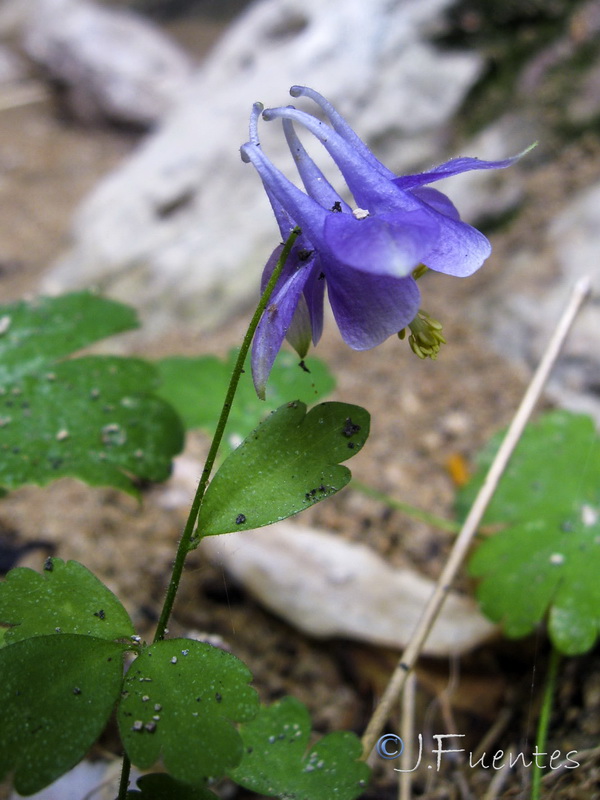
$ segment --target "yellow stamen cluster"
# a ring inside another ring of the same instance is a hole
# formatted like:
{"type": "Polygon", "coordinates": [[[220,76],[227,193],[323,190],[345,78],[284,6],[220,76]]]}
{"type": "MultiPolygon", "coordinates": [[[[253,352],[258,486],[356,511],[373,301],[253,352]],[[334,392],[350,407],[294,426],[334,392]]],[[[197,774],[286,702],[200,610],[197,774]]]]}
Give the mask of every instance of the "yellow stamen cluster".
{"type": "MultiPolygon", "coordinates": [[[[441,345],[447,343],[442,333],[442,325],[439,321],[434,319],[425,310],[419,310],[416,316],[408,326],[411,332],[407,339],[413,353],[422,359],[429,358],[436,360],[441,345]]],[[[398,333],[398,337],[402,340],[405,338],[407,329],[405,328],[398,333]]]]}

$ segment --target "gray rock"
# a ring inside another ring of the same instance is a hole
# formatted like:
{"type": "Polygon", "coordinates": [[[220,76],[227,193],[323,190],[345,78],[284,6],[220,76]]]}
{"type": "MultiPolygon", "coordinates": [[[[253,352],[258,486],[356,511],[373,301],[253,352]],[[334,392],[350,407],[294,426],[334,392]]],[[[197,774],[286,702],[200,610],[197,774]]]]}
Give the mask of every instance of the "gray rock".
{"type": "Polygon", "coordinates": [[[549,391],[562,406],[578,411],[592,413],[600,425],[600,267],[599,263],[600,245],[600,183],[596,183],[574,197],[569,204],[551,225],[548,232],[548,240],[556,256],[560,271],[558,276],[549,284],[543,306],[547,315],[545,328],[549,327],[550,319],[564,303],[576,279],[583,275],[589,275],[592,282],[592,294],[578,318],[566,346],[563,357],[549,386],[549,391]]]}
{"type": "Polygon", "coordinates": [[[193,63],[180,48],[151,23],[131,13],[99,6],[88,0],[38,0],[26,23],[23,38],[23,47],[28,56],[66,89],[70,109],[81,120],[88,123],[107,119],[124,123],[146,126],[157,123],[172,106],[192,73],[193,63]]]}
{"type": "Polygon", "coordinates": [[[31,64],[24,58],[11,46],[0,43],[0,112],[46,99],[47,95],[45,88],[39,81],[31,79],[31,64]]]}
{"type": "MultiPolygon", "coordinates": [[[[257,296],[257,276],[279,236],[260,183],[252,168],[239,162],[238,148],[247,138],[247,121],[252,103],[260,99],[267,105],[287,104],[289,85],[306,83],[327,96],[391,168],[400,171],[441,160],[447,123],[482,70],[482,60],[477,54],[436,49],[427,38],[441,29],[443,12],[453,0],[404,0],[400,2],[351,0],[323,3],[318,0],[260,0],[235,22],[191,82],[186,96],[128,161],[103,181],[81,207],[74,223],[72,248],[48,274],[42,288],[46,291],[62,291],[92,284],[137,306],[149,324],[145,330],[157,335],[174,321],[200,328],[222,321],[233,310],[257,296]]],[[[277,163],[290,163],[278,124],[262,125],[264,145],[277,163]]]]}
{"type": "Polygon", "coordinates": [[[508,268],[498,280],[493,290],[493,297],[489,296],[473,312],[486,315],[480,321],[498,350],[529,372],[535,367],[556,325],[577,278],[588,275],[592,282],[592,295],[580,312],[547,387],[548,394],[561,406],[578,412],[591,413],[600,425],[600,270],[599,266],[600,240],[600,183],[596,183],[577,194],[547,227],[543,245],[535,250],[524,249],[514,255],[508,268]]]}
{"type": "Polygon", "coordinates": [[[570,120],[578,124],[586,124],[593,123],[600,115],[600,54],[594,63],[588,70],[574,96],[569,103],[567,107],[567,114],[570,120]]]}
{"type": "Polygon", "coordinates": [[[0,36],[3,38],[17,36],[22,32],[23,27],[33,11],[36,0],[0,0],[0,36]]]}
{"type": "Polygon", "coordinates": [[[28,77],[28,66],[22,58],[10,47],[0,43],[0,86],[18,83],[24,80],[28,77]]]}

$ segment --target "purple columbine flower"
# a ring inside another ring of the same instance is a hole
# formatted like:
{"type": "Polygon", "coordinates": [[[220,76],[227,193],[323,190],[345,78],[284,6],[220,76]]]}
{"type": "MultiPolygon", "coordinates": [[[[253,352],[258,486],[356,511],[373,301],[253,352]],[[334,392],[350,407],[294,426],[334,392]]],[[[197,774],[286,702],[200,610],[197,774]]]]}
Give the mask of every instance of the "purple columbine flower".
{"type": "MultiPolygon", "coordinates": [[[[254,336],[251,367],[257,392],[263,398],[268,375],[285,337],[304,359],[312,340],[315,345],[322,334],[325,285],[337,325],[345,342],[355,350],[370,349],[414,323],[414,331],[422,330],[422,351],[411,336],[413,348],[421,357],[437,352],[435,342],[428,352],[428,336],[444,341],[428,316],[419,315],[420,293],[413,272],[422,265],[439,272],[464,278],[477,270],[492,251],[489,241],[480,231],[461,221],[457,210],[445,195],[427,185],[435,181],[473,169],[491,169],[507,167],[519,157],[492,162],[471,158],[455,158],[427,172],[398,177],[381,164],[327,100],[310,88],[293,86],[291,96],[308,96],[320,106],[329,124],[291,106],[263,110],[262,104],[254,104],[250,122],[250,141],[241,148],[242,158],[255,166],[263,182],[284,240],[297,225],[301,230],[254,336]],[[261,112],[264,120],[281,119],[285,136],[305,191],[292,184],[262,152],[256,126],[261,112]],[[353,209],[330,184],[303,147],[295,131],[294,123],[302,126],[321,142],[342,173],[356,205],[353,209]]],[[[262,280],[263,289],[271,275],[281,251],[281,244],[267,261],[262,280]]]]}

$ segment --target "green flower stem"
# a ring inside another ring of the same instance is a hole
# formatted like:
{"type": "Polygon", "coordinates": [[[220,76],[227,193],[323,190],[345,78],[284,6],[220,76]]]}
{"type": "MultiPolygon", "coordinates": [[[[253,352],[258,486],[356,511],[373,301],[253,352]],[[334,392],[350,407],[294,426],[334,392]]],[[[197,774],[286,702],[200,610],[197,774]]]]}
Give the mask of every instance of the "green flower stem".
{"type": "Polygon", "coordinates": [[[461,524],[435,515],[405,502],[396,499],[353,478],[350,486],[358,491],[383,503],[394,510],[400,510],[412,518],[426,523],[441,530],[447,531],[453,533],[459,533],[461,529],[461,524]]]}
{"type": "MultiPolygon", "coordinates": [[[[186,556],[201,537],[198,533],[194,537],[194,531],[202,502],[222,439],[247,354],[257,327],[296,239],[300,233],[300,229],[296,227],[292,231],[284,245],[280,256],[248,327],[235,364],[217,426],[205,464],[176,553],[172,573],[154,637],[153,643],[164,639],[183,571],[186,556]]],[[[125,800],[129,779],[131,763],[126,754],[124,757],[118,796],[117,800],[125,800]]]]}
{"type": "MultiPolygon", "coordinates": [[[[537,731],[536,742],[537,752],[544,752],[547,740],[550,720],[557,680],[559,666],[561,658],[560,652],[553,646],[552,647],[545,683],[542,706],[537,731]]],[[[543,769],[535,766],[532,776],[532,780],[530,800],[540,800],[541,796],[541,783],[543,775],[543,769]]]]}

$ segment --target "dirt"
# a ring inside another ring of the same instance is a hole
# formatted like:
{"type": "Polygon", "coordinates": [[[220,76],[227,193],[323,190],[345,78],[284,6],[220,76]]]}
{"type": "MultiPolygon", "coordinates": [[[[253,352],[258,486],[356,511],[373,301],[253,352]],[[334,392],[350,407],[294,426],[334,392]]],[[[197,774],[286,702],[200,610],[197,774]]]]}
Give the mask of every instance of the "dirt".
{"type": "MultiPolygon", "coordinates": [[[[537,171],[528,182],[528,225],[515,224],[493,235],[494,254],[481,274],[463,282],[432,275],[423,280],[424,306],[443,323],[448,342],[437,361],[421,362],[396,338],[367,353],[355,353],[342,344],[331,320],[316,354],[328,363],[338,380],[334,398],[366,406],[373,416],[372,434],[365,449],[351,464],[355,478],[384,492],[446,518],[453,518],[453,497],[462,471],[493,432],[510,421],[528,378],[490,350],[478,334],[472,310],[479,294],[501,274],[504,256],[515,244],[515,236],[536,236],[552,213],[543,202],[551,183],[556,201],[556,179],[570,161],[558,159],[544,182],[537,171]]],[[[227,576],[204,560],[200,549],[189,558],[170,634],[214,636],[249,665],[263,702],[291,693],[308,704],[318,733],[344,728],[361,734],[399,654],[346,641],[317,642],[308,639],[262,608],[227,576]]],[[[185,513],[162,509],[153,490],[148,490],[142,504],[115,491],[91,489],[75,481],[63,480],[45,489],[27,487],[4,498],[0,511],[0,535],[14,543],[41,542],[40,549],[23,556],[20,563],[39,568],[48,553],[83,562],[123,600],[142,636],[151,636],[185,513]]],[[[38,277],[63,248],[72,211],[98,179],[136,146],[137,136],[122,130],[81,128],[61,117],[51,100],[3,111],[0,163],[3,167],[0,272],[4,303],[35,291],[38,277]]],[[[428,660],[419,665],[415,736],[420,730],[430,753],[434,734],[460,732],[466,737],[454,746],[474,751],[485,740],[488,754],[501,749],[532,752],[548,647],[542,630],[528,639],[513,644],[501,638],[457,663],[428,660]]],[[[350,488],[304,513],[301,521],[371,545],[394,565],[408,564],[435,578],[454,538],[350,488]]],[[[578,770],[549,772],[545,779],[544,798],[600,798],[597,744],[600,727],[599,657],[593,654],[564,662],[552,720],[550,749],[587,751],[578,770]]],[[[509,773],[468,767],[468,756],[445,761],[442,771],[422,768],[413,774],[413,795],[428,798],[526,797],[531,768],[509,773]],[[495,792],[489,783],[504,774],[505,784],[495,792]]],[[[148,355],[223,353],[239,342],[249,316],[246,312],[208,336],[175,330],[148,355]]],[[[376,759],[374,784],[363,797],[383,800],[398,796],[394,763],[376,759]]],[[[116,756],[114,738],[110,730],[102,742],[103,750],[116,756]]],[[[240,799],[251,795],[224,785],[223,796],[240,799]]],[[[462,575],[458,585],[469,590],[469,580],[462,575]]],[[[389,729],[399,731],[400,719],[394,719],[389,729]]]]}

